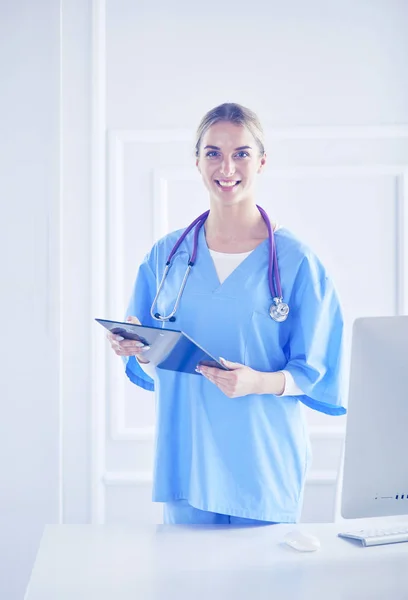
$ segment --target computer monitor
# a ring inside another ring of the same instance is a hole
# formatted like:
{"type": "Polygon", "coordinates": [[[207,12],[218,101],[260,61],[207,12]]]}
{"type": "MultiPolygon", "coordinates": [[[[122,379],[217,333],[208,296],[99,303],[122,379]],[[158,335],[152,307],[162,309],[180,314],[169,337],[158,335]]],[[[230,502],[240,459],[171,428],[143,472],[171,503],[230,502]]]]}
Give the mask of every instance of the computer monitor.
{"type": "Polygon", "coordinates": [[[341,512],[343,518],[379,517],[408,514],[408,316],[358,318],[353,325],[349,395],[342,479],[341,512]]]}

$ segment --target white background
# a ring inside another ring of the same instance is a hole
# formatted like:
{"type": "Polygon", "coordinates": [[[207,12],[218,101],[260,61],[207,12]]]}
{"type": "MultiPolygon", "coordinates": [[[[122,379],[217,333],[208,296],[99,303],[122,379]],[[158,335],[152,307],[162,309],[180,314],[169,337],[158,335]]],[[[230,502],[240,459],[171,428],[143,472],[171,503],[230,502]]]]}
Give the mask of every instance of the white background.
{"type": "MultiPolygon", "coordinates": [[[[0,3],[0,67],[3,87],[0,96],[0,194],[2,211],[1,268],[2,353],[0,387],[1,408],[0,596],[12,600],[22,598],[44,523],[133,522],[160,520],[160,507],[150,504],[154,396],[133,387],[123,376],[118,360],[107,349],[103,333],[92,322],[93,316],[122,317],[139,260],[158,235],[187,223],[206,206],[206,199],[193,166],[194,130],[205,111],[223,101],[237,101],[257,111],[266,131],[269,166],[259,185],[259,200],[269,214],[311,244],[333,273],[343,302],[349,330],[355,316],[407,312],[407,228],[408,86],[406,74],[408,3],[401,1],[281,2],[172,2],[94,1],[19,0],[0,3]]],[[[315,457],[306,490],[303,520],[326,521],[334,518],[334,492],[345,421],[307,412],[315,457]]]]}

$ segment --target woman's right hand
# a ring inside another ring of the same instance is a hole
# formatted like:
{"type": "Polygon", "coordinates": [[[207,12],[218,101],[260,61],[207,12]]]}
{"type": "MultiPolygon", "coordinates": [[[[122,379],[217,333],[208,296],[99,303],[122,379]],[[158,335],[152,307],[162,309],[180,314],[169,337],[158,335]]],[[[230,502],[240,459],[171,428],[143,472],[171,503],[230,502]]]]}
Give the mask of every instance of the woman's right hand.
{"type": "MultiPolygon", "coordinates": [[[[151,347],[144,345],[140,342],[133,340],[126,339],[119,335],[108,332],[107,337],[113,350],[119,356],[135,356],[139,362],[146,364],[150,362],[146,360],[143,353],[151,347]]],[[[137,324],[141,324],[137,317],[131,316],[127,317],[126,321],[137,324]]]]}

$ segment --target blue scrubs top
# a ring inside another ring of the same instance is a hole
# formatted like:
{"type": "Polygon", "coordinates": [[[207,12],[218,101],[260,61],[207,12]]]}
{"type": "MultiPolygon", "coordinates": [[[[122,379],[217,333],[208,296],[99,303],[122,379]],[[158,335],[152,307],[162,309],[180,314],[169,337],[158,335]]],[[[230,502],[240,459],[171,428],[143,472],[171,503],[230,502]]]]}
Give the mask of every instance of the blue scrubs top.
{"type": "MultiPolygon", "coordinates": [[[[140,267],[127,313],[138,317],[142,324],[182,330],[213,354],[266,372],[288,369],[304,396],[249,395],[238,398],[229,398],[203,376],[172,372],[159,369],[154,382],[140,367],[135,356],[125,360],[127,375],[134,384],[156,392],[156,447],[154,471],[153,501],[164,502],[184,499],[198,509],[240,517],[277,522],[296,522],[300,517],[306,473],[310,460],[310,446],[302,403],[313,409],[332,415],[343,415],[346,411],[343,405],[343,320],[338,298],[332,282],[318,258],[286,229],[277,229],[275,237],[283,294],[290,307],[288,319],[282,323],[274,322],[269,315],[271,296],[268,283],[268,240],[264,241],[220,284],[205,238],[204,228],[200,230],[196,263],[189,276],[174,323],[159,323],[150,317],[150,308],[163,274],[167,257],[183,231],[173,232],[156,243],[140,267]]],[[[164,316],[172,311],[192,249],[192,231],[176,253],[158,302],[157,311],[164,316]]]]}

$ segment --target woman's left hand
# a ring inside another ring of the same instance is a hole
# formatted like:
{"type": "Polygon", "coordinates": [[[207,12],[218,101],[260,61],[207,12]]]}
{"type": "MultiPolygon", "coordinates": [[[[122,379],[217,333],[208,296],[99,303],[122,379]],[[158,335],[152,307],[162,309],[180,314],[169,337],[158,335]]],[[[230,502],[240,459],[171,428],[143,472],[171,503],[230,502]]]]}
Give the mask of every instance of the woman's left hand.
{"type": "Polygon", "coordinates": [[[220,358],[220,362],[230,370],[228,371],[217,368],[208,367],[200,364],[197,370],[210,381],[216,385],[225,395],[231,398],[241,397],[246,395],[259,393],[261,373],[245,365],[228,361],[224,359],[220,358]]]}

